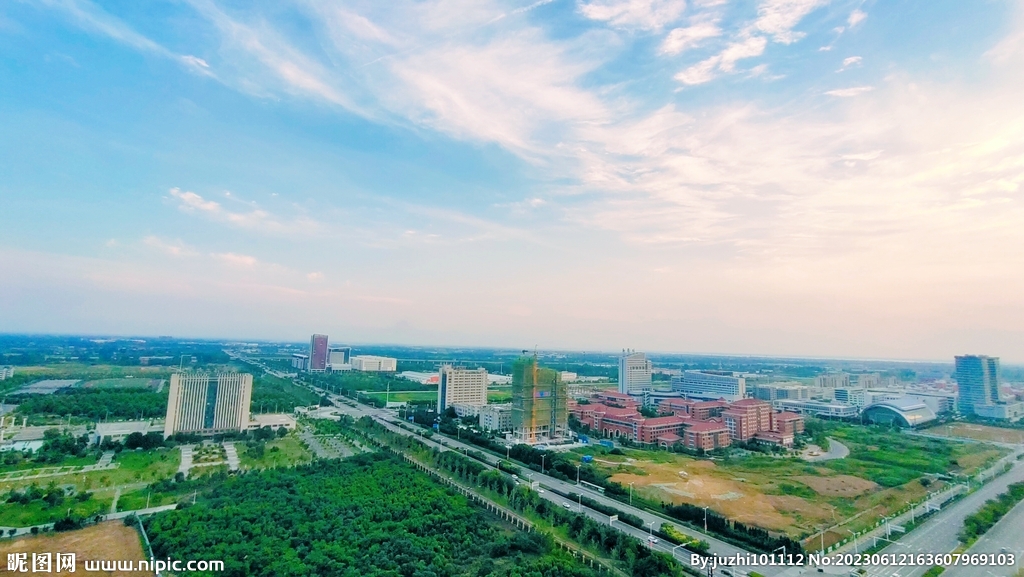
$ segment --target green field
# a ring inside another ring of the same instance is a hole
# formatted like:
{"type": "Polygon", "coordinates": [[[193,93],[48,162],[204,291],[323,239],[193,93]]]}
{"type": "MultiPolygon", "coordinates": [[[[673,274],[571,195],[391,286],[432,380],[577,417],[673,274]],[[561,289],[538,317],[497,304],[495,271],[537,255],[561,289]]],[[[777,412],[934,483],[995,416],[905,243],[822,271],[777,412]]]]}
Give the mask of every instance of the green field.
{"type": "Polygon", "coordinates": [[[261,469],[293,466],[310,462],[312,458],[312,453],[304,447],[302,443],[293,432],[286,437],[269,441],[265,444],[264,453],[261,458],[254,458],[249,447],[243,443],[236,443],[235,446],[239,455],[241,467],[247,469],[261,469]]]}
{"type": "Polygon", "coordinates": [[[148,388],[156,390],[164,380],[162,379],[136,378],[107,378],[87,381],[78,385],[81,387],[88,388],[148,388]]]}
{"type": "Polygon", "coordinates": [[[431,391],[392,391],[389,395],[385,392],[370,392],[362,393],[366,396],[382,402],[387,398],[391,402],[437,401],[438,393],[431,391]]]}

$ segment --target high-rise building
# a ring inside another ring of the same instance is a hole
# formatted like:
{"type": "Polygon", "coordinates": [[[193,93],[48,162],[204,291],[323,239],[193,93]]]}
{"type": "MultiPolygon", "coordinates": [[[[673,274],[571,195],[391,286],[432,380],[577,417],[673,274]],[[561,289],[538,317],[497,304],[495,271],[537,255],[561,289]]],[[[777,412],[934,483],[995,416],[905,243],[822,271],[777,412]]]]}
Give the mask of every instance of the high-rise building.
{"type": "Polygon", "coordinates": [[[311,372],[324,372],[327,366],[328,352],[328,336],[320,334],[313,334],[310,341],[309,364],[308,370],[311,372]]]}
{"type": "Polygon", "coordinates": [[[14,375],[14,367],[0,367],[0,380],[4,380],[8,378],[12,378],[14,375]]]}
{"type": "Polygon", "coordinates": [[[229,373],[181,372],[171,374],[164,435],[168,437],[178,432],[204,434],[246,430],[249,421],[252,386],[252,375],[244,373],[229,373]]]}
{"type": "Polygon", "coordinates": [[[958,388],[958,399],[959,409],[962,414],[968,415],[975,414],[979,407],[987,407],[995,404],[1000,400],[998,386],[999,358],[981,355],[955,356],[955,369],[958,388]]]}
{"type": "Polygon", "coordinates": [[[512,420],[513,438],[515,442],[529,444],[563,440],[568,435],[568,397],[566,384],[561,382],[557,371],[551,369],[539,367],[536,357],[523,356],[516,360],[513,365],[512,396],[512,420]]]}
{"type": "Polygon", "coordinates": [[[482,429],[501,433],[512,430],[512,404],[492,404],[481,407],[479,414],[479,423],[482,429]]]}
{"type": "Polygon", "coordinates": [[[746,393],[744,378],[735,376],[732,372],[726,371],[696,370],[685,370],[682,375],[672,378],[672,389],[685,396],[691,398],[715,400],[723,398],[730,403],[744,398],[746,393]]]}
{"type": "Polygon", "coordinates": [[[458,404],[476,406],[483,406],[487,404],[487,387],[488,383],[487,372],[484,368],[470,369],[448,365],[444,365],[439,368],[438,393],[437,410],[442,413],[449,405],[458,404]]]}
{"type": "Polygon", "coordinates": [[[624,350],[619,359],[618,380],[618,392],[626,394],[641,393],[652,388],[652,365],[643,352],[624,350]]]}

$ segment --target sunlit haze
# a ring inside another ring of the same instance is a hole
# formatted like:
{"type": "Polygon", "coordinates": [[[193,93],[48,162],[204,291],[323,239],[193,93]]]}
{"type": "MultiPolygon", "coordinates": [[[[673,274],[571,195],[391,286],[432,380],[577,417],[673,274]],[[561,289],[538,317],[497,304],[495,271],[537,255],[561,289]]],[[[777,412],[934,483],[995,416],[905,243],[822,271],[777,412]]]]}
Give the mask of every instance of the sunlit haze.
{"type": "Polygon", "coordinates": [[[1018,363],[1024,356],[1024,2],[758,0],[515,0],[168,2],[47,0],[0,3],[0,333],[118,334],[301,340],[318,331],[339,342],[458,345],[951,360],[954,354],[983,353],[1018,363]]]}

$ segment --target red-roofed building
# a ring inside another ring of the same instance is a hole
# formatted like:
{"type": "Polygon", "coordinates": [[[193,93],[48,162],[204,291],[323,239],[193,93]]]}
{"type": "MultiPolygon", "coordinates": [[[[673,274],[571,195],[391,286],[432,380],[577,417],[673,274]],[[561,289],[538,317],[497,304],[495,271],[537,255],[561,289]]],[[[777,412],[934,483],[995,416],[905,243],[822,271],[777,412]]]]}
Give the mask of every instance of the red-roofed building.
{"type": "Polygon", "coordinates": [[[708,401],[697,401],[690,399],[668,399],[661,402],[658,408],[660,413],[665,414],[671,414],[679,416],[687,415],[697,420],[707,420],[711,418],[721,416],[722,412],[729,407],[729,403],[724,400],[708,401]]]}
{"type": "Polygon", "coordinates": [[[591,402],[595,402],[614,407],[625,408],[631,408],[636,409],[638,405],[637,401],[629,395],[624,393],[620,393],[616,391],[601,391],[591,397],[591,402]]]}
{"type": "Polygon", "coordinates": [[[723,421],[729,430],[732,439],[738,441],[746,441],[752,439],[758,432],[769,432],[773,430],[773,424],[772,417],[774,413],[770,403],[755,399],[742,399],[732,403],[727,410],[722,412],[723,421]]]}
{"type": "Polygon", "coordinates": [[[756,441],[760,443],[776,445],[784,447],[792,447],[794,440],[794,435],[790,434],[771,431],[764,431],[756,434],[753,438],[756,441]]]}
{"type": "Polygon", "coordinates": [[[685,425],[690,421],[690,417],[674,416],[662,416],[664,417],[646,418],[640,423],[638,433],[639,433],[637,441],[643,444],[658,444],[658,438],[668,435],[677,435],[682,432],[685,425]]]}
{"type": "Polygon", "coordinates": [[[713,420],[709,421],[694,422],[687,426],[683,434],[684,446],[695,450],[699,449],[707,451],[729,446],[731,441],[728,428],[723,423],[713,420]]]}
{"type": "Polygon", "coordinates": [[[783,411],[774,415],[774,431],[780,433],[794,436],[804,432],[804,417],[797,413],[783,411]]]}

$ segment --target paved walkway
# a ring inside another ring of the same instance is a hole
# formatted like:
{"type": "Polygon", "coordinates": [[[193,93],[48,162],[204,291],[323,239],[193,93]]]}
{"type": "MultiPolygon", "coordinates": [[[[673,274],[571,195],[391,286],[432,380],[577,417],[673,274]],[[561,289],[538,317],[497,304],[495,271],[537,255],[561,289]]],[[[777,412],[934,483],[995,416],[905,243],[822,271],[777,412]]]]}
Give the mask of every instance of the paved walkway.
{"type": "Polygon", "coordinates": [[[194,445],[180,445],[181,455],[181,460],[178,471],[179,472],[184,474],[187,479],[189,472],[193,465],[194,445]]]}
{"type": "Polygon", "coordinates": [[[11,471],[0,473],[0,482],[18,481],[75,474],[80,474],[120,468],[120,463],[113,463],[114,451],[107,451],[102,454],[98,462],[94,465],[46,467],[11,471]]]}
{"type": "Polygon", "coordinates": [[[223,445],[227,461],[229,471],[237,471],[240,467],[240,460],[233,442],[224,442],[223,445]]]}
{"type": "Polygon", "coordinates": [[[848,448],[843,444],[837,441],[833,438],[829,437],[829,451],[813,456],[804,453],[801,458],[809,462],[818,462],[846,458],[850,452],[848,448]]]}
{"type": "MultiPolygon", "coordinates": [[[[140,516],[144,516],[175,509],[178,504],[172,504],[161,506],[129,511],[124,511],[113,513],[103,516],[103,521],[117,519],[122,519],[133,514],[140,516]]],[[[38,527],[39,532],[46,528],[52,530],[53,523],[47,523],[38,525],[26,527],[0,527],[0,533],[5,538],[10,537],[9,533],[10,529],[15,529],[15,536],[30,534],[32,527],[38,527]]]]}

